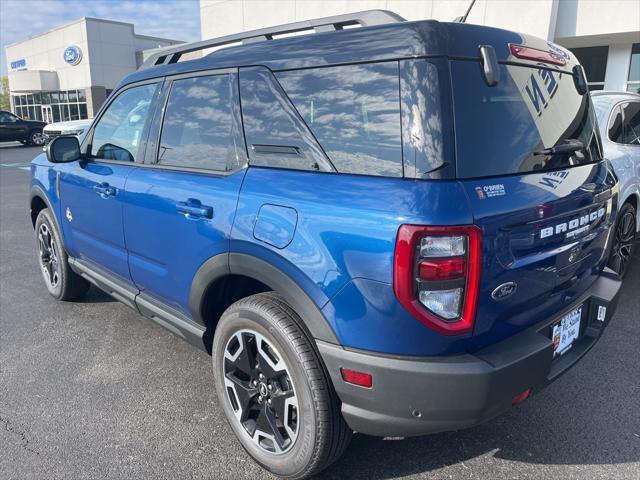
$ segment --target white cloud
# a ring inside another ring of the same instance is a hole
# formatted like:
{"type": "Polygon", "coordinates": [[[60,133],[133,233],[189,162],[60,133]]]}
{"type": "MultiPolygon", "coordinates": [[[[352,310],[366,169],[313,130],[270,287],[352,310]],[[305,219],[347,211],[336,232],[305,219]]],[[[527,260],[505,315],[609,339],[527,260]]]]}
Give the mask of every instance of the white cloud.
{"type": "Polygon", "coordinates": [[[30,36],[37,35],[57,26],[84,17],[92,17],[134,23],[136,33],[146,35],[164,37],[177,40],[194,41],[200,39],[199,0],[20,0],[0,0],[0,75],[7,75],[7,60],[5,56],[5,46],[20,41],[30,36]]]}

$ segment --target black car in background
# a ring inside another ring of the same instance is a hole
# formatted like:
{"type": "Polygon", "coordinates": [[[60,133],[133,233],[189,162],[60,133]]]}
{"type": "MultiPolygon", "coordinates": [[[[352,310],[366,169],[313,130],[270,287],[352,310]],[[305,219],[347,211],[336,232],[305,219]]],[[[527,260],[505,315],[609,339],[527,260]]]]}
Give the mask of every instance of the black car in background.
{"type": "Polygon", "coordinates": [[[12,113],[7,111],[0,111],[0,142],[4,142],[19,141],[26,145],[34,145],[38,146],[44,144],[43,128],[47,123],[39,121],[23,120],[12,113]]]}

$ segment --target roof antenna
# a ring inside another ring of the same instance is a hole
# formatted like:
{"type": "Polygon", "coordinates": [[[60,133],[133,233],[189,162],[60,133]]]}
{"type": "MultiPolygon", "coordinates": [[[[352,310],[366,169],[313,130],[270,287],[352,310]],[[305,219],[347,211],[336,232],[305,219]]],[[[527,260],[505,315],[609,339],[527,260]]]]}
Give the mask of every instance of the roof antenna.
{"type": "Polygon", "coordinates": [[[464,16],[458,17],[454,19],[454,22],[461,23],[465,23],[470,12],[474,5],[476,1],[477,0],[472,0],[464,16]]]}

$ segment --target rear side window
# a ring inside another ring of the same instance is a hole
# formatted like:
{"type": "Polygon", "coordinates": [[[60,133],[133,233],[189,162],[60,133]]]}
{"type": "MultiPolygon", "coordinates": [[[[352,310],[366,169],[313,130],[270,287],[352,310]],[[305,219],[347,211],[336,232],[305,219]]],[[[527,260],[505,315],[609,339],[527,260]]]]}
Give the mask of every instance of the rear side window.
{"type": "Polygon", "coordinates": [[[608,129],[608,135],[610,140],[617,143],[622,143],[623,129],[623,121],[622,112],[620,107],[621,106],[617,105],[612,113],[611,120],[608,129]]]}
{"type": "Polygon", "coordinates": [[[164,117],[157,163],[163,165],[227,171],[234,170],[238,165],[234,141],[234,127],[233,104],[235,85],[234,76],[226,74],[212,76],[203,76],[173,81],[164,117]]]}
{"type": "Polygon", "coordinates": [[[333,167],[311,133],[306,126],[280,86],[269,70],[263,67],[253,67],[240,70],[240,83],[242,114],[251,165],[302,170],[333,171],[333,167]]]}
{"type": "Polygon", "coordinates": [[[455,165],[453,161],[453,131],[448,93],[449,89],[446,61],[440,59],[422,60],[400,60],[403,152],[404,162],[404,176],[409,178],[438,179],[454,178],[455,173],[455,165]]]}
{"type": "Polygon", "coordinates": [[[347,173],[399,177],[403,176],[400,119],[399,76],[397,61],[385,63],[318,68],[277,73],[278,79],[338,172],[347,173]]]}
{"type": "Polygon", "coordinates": [[[144,130],[149,118],[149,110],[158,84],[149,84],[127,89],[118,95],[98,121],[93,134],[90,153],[93,158],[109,160],[126,161],[134,162],[138,156],[144,130]]]}
{"type": "Polygon", "coordinates": [[[622,105],[623,121],[623,131],[622,138],[620,143],[631,145],[640,145],[640,102],[630,102],[622,105]]]}
{"type": "Polygon", "coordinates": [[[451,61],[456,136],[457,172],[459,178],[483,177],[558,169],[599,161],[602,157],[600,139],[596,124],[594,108],[589,95],[580,96],[575,87],[572,75],[547,69],[508,65],[500,65],[500,83],[490,88],[482,79],[478,61],[451,61]],[[546,153],[548,148],[567,143],[578,145],[579,141],[585,148],[559,153],[546,153]]]}

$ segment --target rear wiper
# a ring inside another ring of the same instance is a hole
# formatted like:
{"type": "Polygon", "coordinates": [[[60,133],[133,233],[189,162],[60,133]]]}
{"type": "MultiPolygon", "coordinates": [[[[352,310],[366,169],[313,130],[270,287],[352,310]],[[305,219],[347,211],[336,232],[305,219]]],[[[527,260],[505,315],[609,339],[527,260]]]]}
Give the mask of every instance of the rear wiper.
{"type": "Polygon", "coordinates": [[[534,152],[534,155],[544,155],[551,156],[555,155],[572,153],[579,150],[583,150],[585,148],[583,143],[578,140],[572,140],[566,143],[555,145],[555,146],[538,151],[534,152]]]}

